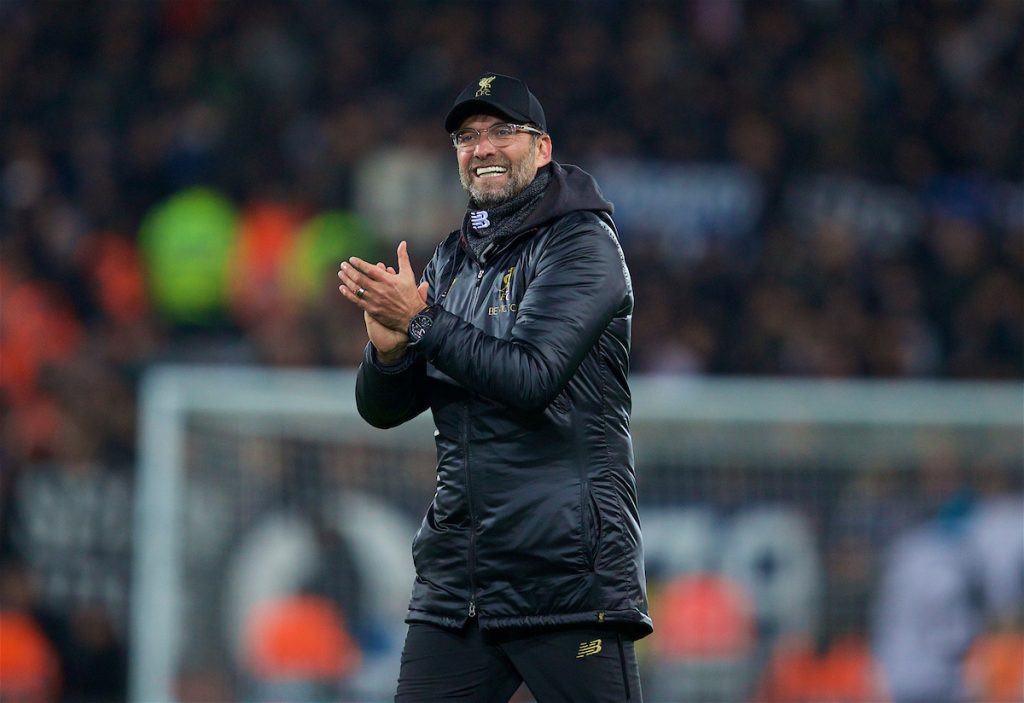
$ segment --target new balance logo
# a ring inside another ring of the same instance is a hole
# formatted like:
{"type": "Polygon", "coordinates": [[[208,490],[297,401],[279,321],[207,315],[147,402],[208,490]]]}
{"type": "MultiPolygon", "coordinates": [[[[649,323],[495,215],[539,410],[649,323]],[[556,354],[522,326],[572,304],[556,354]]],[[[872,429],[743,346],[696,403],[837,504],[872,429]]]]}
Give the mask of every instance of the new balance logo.
{"type": "Polygon", "coordinates": [[[586,642],[582,642],[579,646],[578,652],[575,658],[583,658],[597,654],[602,651],[602,639],[597,639],[586,642]]]}
{"type": "Polygon", "coordinates": [[[490,225],[487,211],[473,211],[471,214],[471,224],[474,229],[483,229],[489,227],[490,225]]]}

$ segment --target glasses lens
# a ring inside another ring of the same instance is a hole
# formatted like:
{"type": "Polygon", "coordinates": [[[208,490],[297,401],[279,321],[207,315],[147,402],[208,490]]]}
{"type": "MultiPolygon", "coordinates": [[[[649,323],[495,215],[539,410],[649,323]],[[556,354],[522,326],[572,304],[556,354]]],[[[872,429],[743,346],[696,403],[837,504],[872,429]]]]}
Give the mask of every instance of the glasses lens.
{"type": "Polygon", "coordinates": [[[499,123],[491,126],[488,130],[488,136],[491,142],[496,146],[507,146],[512,140],[517,130],[513,125],[505,123],[499,123]]]}
{"type": "Polygon", "coordinates": [[[469,128],[464,128],[457,131],[453,134],[453,142],[456,147],[461,148],[465,148],[470,147],[476,144],[479,138],[479,133],[477,130],[469,128]]]}
{"type": "Polygon", "coordinates": [[[472,148],[478,144],[482,132],[486,133],[488,139],[493,146],[503,147],[509,145],[519,130],[516,125],[505,123],[497,123],[486,129],[479,131],[472,128],[463,128],[457,131],[452,135],[453,143],[457,148],[472,148]]]}

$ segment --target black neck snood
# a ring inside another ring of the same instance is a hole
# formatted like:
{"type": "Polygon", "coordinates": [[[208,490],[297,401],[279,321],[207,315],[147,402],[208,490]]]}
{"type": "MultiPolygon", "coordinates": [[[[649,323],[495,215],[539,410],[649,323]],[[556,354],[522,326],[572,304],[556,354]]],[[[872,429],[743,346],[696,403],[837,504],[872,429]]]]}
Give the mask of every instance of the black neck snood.
{"type": "Polygon", "coordinates": [[[540,201],[551,179],[550,169],[540,169],[532,182],[521,191],[508,200],[487,210],[481,210],[472,199],[469,204],[462,228],[463,235],[471,250],[474,257],[479,263],[484,264],[488,254],[505,240],[517,232],[520,226],[540,201]]]}

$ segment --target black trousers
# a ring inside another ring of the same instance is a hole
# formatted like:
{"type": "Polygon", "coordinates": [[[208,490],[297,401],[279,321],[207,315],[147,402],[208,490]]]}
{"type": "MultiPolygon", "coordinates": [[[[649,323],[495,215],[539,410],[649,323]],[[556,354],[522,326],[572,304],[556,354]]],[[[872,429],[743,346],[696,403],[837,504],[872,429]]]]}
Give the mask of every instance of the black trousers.
{"type": "Polygon", "coordinates": [[[522,683],[526,683],[538,703],[642,703],[639,674],[633,641],[623,638],[613,629],[585,627],[482,633],[475,617],[460,631],[422,623],[410,624],[401,660],[396,703],[507,703],[522,683]]]}

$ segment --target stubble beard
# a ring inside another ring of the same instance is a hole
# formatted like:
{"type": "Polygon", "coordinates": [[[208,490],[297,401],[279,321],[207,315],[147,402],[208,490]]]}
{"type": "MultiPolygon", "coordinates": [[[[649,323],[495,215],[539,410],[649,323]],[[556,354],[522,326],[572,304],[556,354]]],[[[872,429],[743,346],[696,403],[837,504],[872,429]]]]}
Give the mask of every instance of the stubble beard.
{"type": "Polygon", "coordinates": [[[506,202],[527,187],[536,175],[536,153],[532,150],[517,161],[510,161],[506,163],[495,162],[477,163],[471,163],[464,169],[460,166],[459,173],[461,185],[477,205],[483,208],[496,206],[506,202]],[[506,183],[499,191],[481,189],[471,173],[473,169],[484,165],[499,165],[508,167],[506,183]]]}

